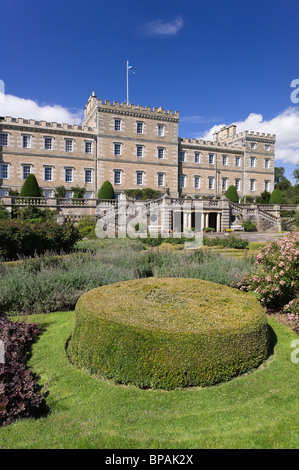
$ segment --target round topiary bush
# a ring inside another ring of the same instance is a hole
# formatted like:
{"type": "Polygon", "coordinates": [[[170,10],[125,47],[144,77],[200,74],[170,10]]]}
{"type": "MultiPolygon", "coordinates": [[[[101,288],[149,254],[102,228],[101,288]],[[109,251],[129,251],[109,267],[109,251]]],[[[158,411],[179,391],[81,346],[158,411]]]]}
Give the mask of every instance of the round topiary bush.
{"type": "Polygon", "coordinates": [[[69,357],[73,363],[101,376],[125,384],[131,383],[142,388],[160,388],[170,390],[178,387],[195,386],[205,386],[228,380],[261,364],[268,356],[269,344],[268,327],[266,317],[262,308],[257,300],[249,294],[229,287],[206,281],[180,278],[149,278],[113,284],[94,289],[82,295],[77,302],[73,332],[68,349],[69,357]]]}
{"type": "Polygon", "coordinates": [[[110,199],[114,199],[115,197],[115,195],[113,187],[111,183],[108,180],[104,182],[99,190],[98,195],[98,199],[101,200],[110,199]]]}
{"type": "Polygon", "coordinates": [[[36,178],[35,175],[30,173],[25,180],[21,190],[20,196],[27,197],[41,197],[41,190],[39,186],[36,178]]]}

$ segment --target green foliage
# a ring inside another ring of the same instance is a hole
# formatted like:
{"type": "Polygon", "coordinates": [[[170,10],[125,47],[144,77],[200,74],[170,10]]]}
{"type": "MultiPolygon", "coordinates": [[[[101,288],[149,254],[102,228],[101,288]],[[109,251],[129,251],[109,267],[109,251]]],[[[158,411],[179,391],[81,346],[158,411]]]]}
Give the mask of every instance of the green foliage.
{"type": "Polygon", "coordinates": [[[271,193],[270,193],[266,191],[262,192],[260,196],[256,197],[255,203],[258,204],[268,204],[270,200],[271,194],[271,193]]]}
{"type": "Polygon", "coordinates": [[[86,190],[85,188],[81,188],[77,186],[76,187],[72,187],[71,189],[73,192],[73,198],[78,199],[83,199],[85,194],[86,190]]]}
{"type": "Polygon", "coordinates": [[[33,205],[30,205],[23,208],[19,208],[15,211],[14,216],[15,217],[22,220],[28,220],[32,222],[37,221],[42,222],[43,220],[45,221],[49,221],[56,222],[57,218],[57,212],[58,211],[49,209],[50,208],[41,209],[33,205]]]}
{"type": "Polygon", "coordinates": [[[65,198],[66,194],[66,188],[62,185],[57,187],[56,186],[54,193],[54,197],[57,198],[65,198]]]}
{"type": "Polygon", "coordinates": [[[25,180],[21,190],[20,196],[27,197],[41,197],[41,190],[39,186],[36,178],[34,174],[30,173],[25,180]]]}
{"type": "Polygon", "coordinates": [[[230,185],[227,190],[225,195],[227,199],[228,199],[232,202],[237,203],[239,202],[239,197],[235,186],[234,185],[230,185]]]}
{"type": "Polygon", "coordinates": [[[10,215],[8,211],[5,208],[4,204],[0,202],[0,220],[6,220],[10,219],[10,215]]]}
{"type": "Polygon", "coordinates": [[[141,189],[130,189],[125,191],[126,196],[130,197],[134,199],[143,200],[150,200],[157,199],[161,196],[161,192],[150,188],[145,188],[141,189]]]}
{"type": "Polygon", "coordinates": [[[217,236],[212,238],[206,237],[203,238],[204,245],[209,246],[219,246],[228,248],[243,249],[248,248],[249,244],[249,242],[238,237],[232,234],[229,235],[225,237],[221,237],[217,236]]]}
{"type": "Polygon", "coordinates": [[[256,227],[255,223],[248,220],[246,220],[241,223],[243,224],[241,224],[245,231],[246,232],[252,232],[257,230],[256,227]]]}
{"type": "Polygon", "coordinates": [[[95,218],[91,216],[87,216],[85,217],[84,217],[78,222],[76,226],[80,233],[82,237],[92,238],[96,238],[95,232],[95,228],[96,222],[95,218]]]}
{"type": "Polygon", "coordinates": [[[269,203],[272,204],[282,204],[284,203],[284,199],[282,194],[280,190],[278,189],[274,189],[271,195],[269,203]]]}
{"type": "Polygon", "coordinates": [[[115,197],[115,195],[113,187],[111,183],[107,179],[102,185],[98,193],[98,198],[99,200],[114,199],[115,197]]]}
{"type": "Polygon", "coordinates": [[[269,342],[267,321],[263,310],[256,299],[248,295],[240,295],[239,291],[213,283],[191,279],[152,278],[126,282],[93,290],[83,295],[77,303],[76,307],[73,334],[68,351],[72,360],[76,364],[102,376],[125,384],[132,383],[141,388],[159,388],[170,390],[180,387],[195,386],[206,386],[230,379],[259,365],[268,356],[269,342]]]}
{"type": "Polygon", "coordinates": [[[253,201],[253,197],[251,196],[247,195],[242,197],[241,196],[240,203],[252,203],[253,201]]]}

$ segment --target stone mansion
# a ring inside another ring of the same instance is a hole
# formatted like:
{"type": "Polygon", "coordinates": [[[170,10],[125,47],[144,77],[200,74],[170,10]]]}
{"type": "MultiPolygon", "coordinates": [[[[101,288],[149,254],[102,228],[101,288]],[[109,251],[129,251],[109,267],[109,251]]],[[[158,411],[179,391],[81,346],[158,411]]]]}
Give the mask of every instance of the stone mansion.
{"type": "Polygon", "coordinates": [[[97,198],[98,191],[104,181],[110,180],[118,197],[125,189],[150,188],[166,193],[173,197],[189,196],[193,197],[206,196],[222,196],[230,185],[235,185],[240,197],[245,195],[258,196],[265,190],[271,192],[274,188],[274,159],[275,135],[265,134],[249,131],[238,133],[235,125],[224,127],[214,134],[213,141],[198,140],[178,137],[179,113],[158,108],[143,107],[130,104],[106,101],[96,98],[94,91],[86,104],[82,125],[74,125],[9,117],[0,117],[0,197],[7,196],[9,189],[20,191],[24,181],[29,173],[34,173],[46,197],[52,197],[56,186],[64,186],[67,191],[66,197],[72,197],[72,187],[84,187],[86,191],[86,198],[97,198]]]}

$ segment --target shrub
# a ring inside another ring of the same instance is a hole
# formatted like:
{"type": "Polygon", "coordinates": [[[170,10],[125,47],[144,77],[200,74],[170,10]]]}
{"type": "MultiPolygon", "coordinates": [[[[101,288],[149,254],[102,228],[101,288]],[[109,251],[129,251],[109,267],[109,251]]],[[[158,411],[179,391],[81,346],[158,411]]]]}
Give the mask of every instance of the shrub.
{"type": "Polygon", "coordinates": [[[284,306],[283,311],[288,315],[288,319],[292,322],[297,323],[295,324],[299,323],[299,296],[298,296],[293,300],[291,300],[288,304],[284,306]]]}
{"type": "Polygon", "coordinates": [[[284,203],[284,199],[282,194],[280,190],[278,189],[274,189],[271,195],[269,202],[271,204],[282,204],[284,203]]]}
{"type": "Polygon", "coordinates": [[[54,197],[57,198],[65,198],[66,194],[66,188],[62,185],[57,187],[56,186],[54,193],[54,197]]]}
{"type": "Polygon", "coordinates": [[[27,197],[41,197],[41,190],[39,186],[36,178],[35,175],[30,173],[25,180],[21,190],[20,196],[27,197]]]}
{"type": "Polygon", "coordinates": [[[222,237],[222,238],[218,236],[214,238],[204,237],[203,236],[203,241],[204,245],[209,246],[219,246],[223,247],[239,249],[243,249],[248,248],[249,244],[250,243],[246,240],[241,239],[230,233],[228,237],[222,237]]]}
{"type": "Polygon", "coordinates": [[[72,187],[71,189],[73,192],[73,198],[78,199],[83,199],[85,194],[86,190],[85,188],[81,188],[77,186],[76,187],[72,187]]]}
{"type": "Polygon", "coordinates": [[[105,181],[102,185],[98,193],[98,199],[101,200],[110,199],[114,199],[115,197],[115,195],[113,187],[110,181],[105,181]]]}
{"type": "Polygon", "coordinates": [[[248,220],[246,220],[241,223],[243,224],[241,224],[245,231],[246,232],[252,232],[257,230],[256,227],[255,223],[248,220]]]}
{"type": "Polygon", "coordinates": [[[95,218],[91,216],[87,216],[85,217],[84,217],[78,222],[76,226],[80,233],[82,237],[92,238],[96,238],[95,232],[95,228],[96,222],[95,218]]]}
{"type": "Polygon", "coordinates": [[[226,380],[257,366],[267,358],[269,345],[267,320],[263,310],[255,298],[231,288],[208,282],[191,279],[157,279],[153,278],[115,284],[92,290],[81,297],[76,306],[73,332],[68,351],[73,362],[77,365],[102,376],[125,384],[132,383],[141,388],[160,388],[170,390],[178,387],[211,385],[226,380]]]}
{"type": "Polygon", "coordinates": [[[5,318],[0,318],[0,339],[4,342],[5,360],[4,364],[0,364],[0,425],[7,425],[17,418],[32,417],[40,416],[47,411],[44,400],[38,389],[34,382],[32,372],[26,368],[27,353],[33,342],[41,332],[36,324],[15,323],[5,318]]]}
{"type": "Polygon", "coordinates": [[[154,190],[150,188],[145,188],[141,189],[130,189],[125,191],[126,196],[136,199],[145,200],[150,200],[157,199],[162,196],[161,195],[160,191],[154,190]]]}
{"type": "Polygon", "coordinates": [[[30,205],[23,208],[18,208],[15,212],[14,216],[19,219],[26,220],[34,220],[39,219],[39,221],[51,221],[55,222],[57,218],[57,212],[58,211],[49,209],[50,208],[40,209],[34,205],[30,205]]]}
{"type": "Polygon", "coordinates": [[[225,195],[227,199],[234,203],[238,203],[239,201],[239,197],[235,186],[234,185],[230,185],[227,190],[225,195]]]}
{"type": "Polygon", "coordinates": [[[10,219],[10,215],[8,211],[5,208],[4,204],[0,202],[0,220],[6,220],[10,219]]]}
{"type": "Polygon", "coordinates": [[[261,195],[256,197],[255,203],[258,204],[268,204],[270,200],[271,194],[269,192],[265,191],[261,193],[261,195]]]}
{"type": "Polygon", "coordinates": [[[215,232],[215,229],[211,227],[205,227],[204,230],[204,232],[215,232]]]}

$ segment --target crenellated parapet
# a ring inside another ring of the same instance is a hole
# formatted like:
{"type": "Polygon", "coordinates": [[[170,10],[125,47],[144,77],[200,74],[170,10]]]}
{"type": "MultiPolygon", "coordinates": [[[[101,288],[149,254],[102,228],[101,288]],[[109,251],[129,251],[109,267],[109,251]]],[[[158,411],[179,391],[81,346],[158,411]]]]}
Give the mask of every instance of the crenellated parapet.
{"type": "Polygon", "coordinates": [[[91,133],[95,131],[93,127],[74,124],[61,123],[53,122],[49,122],[42,120],[37,121],[33,119],[15,118],[10,116],[6,116],[4,117],[0,117],[0,127],[2,123],[7,127],[24,128],[22,127],[31,128],[35,131],[41,130],[54,131],[61,131],[87,133],[91,133]]]}
{"type": "Polygon", "coordinates": [[[116,101],[105,100],[97,99],[97,104],[98,110],[102,112],[106,112],[116,114],[129,115],[133,115],[137,117],[142,117],[150,119],[167,120],[175,121],[179,121],[179,111],[166,110],[160,107],[158,108],[152,108],[148,106],[137,105],[130,103],[120,103],[116,101]]]}

